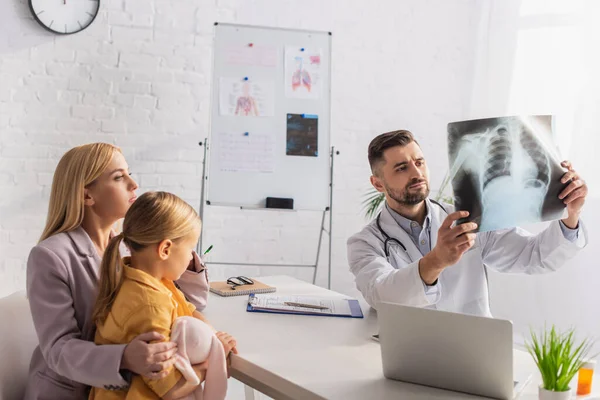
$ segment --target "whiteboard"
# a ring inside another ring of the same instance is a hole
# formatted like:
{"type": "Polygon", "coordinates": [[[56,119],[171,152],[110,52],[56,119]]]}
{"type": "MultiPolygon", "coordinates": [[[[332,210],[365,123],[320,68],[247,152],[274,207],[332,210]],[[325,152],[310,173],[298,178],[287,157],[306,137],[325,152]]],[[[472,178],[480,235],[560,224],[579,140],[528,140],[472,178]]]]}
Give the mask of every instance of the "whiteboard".
{"type": "Polygon", "coordinates": [[[325,210],[329,205],[330,169],[331,34],[327,32],[316,32],[216,23],[214,35],[210,130],[207,151],[206,196],[207,204],[257,208],[265,207],[266,197],[292,198],[296,210],[325,210]]]}

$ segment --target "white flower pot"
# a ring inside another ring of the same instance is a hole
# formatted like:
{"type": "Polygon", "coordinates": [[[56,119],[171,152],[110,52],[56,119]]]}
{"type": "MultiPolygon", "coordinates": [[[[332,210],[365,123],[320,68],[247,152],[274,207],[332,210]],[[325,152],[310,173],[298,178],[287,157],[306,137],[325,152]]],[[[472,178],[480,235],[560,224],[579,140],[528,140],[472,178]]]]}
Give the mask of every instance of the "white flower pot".
{"type": "Polygon", "coordinates": [[[569,400],[571,397],[571,390],[566,391],[562,392],[558,392],[547,390],[540,386],[539,389],[539,400],[569,400]]]}

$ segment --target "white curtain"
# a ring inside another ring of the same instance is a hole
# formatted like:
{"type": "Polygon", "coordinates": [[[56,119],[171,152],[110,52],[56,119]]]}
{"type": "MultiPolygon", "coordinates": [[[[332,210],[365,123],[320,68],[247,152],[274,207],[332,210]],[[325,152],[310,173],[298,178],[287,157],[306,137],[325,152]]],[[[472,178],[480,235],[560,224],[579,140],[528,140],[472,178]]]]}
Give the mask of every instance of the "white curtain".
{"type": "MultiPolygon", "coordinates": [[[[555,324],[562,328],[575,326],[581,334],[588,334],[600,339],[600,319],[587,317],[596,314],[600,296],[597,285],[600,280],[600,265],[597,260],[597,242],[600,232],[600,0],[488,0],[480,3],[482,16],[477,39],[477,53],[470,111],[470,117],[479,118],[503,115],[538,114],[551,114],[556,116],[555,137],[562,157],[571,160],[588,184],[590,192],[583,215],[589,231],[590,245],[558,272],[543,276],[515,276],[493,273],[490,280],[492,313],[496,316],[513,320],[516,332],[528,336],[529,327],[541,328],[546,324],[555,324]]],[[[535,232],[544,226],[528,227],[535,232]]]]}
{"type": "Polygon", "coordinates": [[[471,110],[473,117],[526,114],[552,114],[556,116],[555,138],[562,156],[572,160],[576,168],[589,183],[591,197],[600,198],[600,174],[596,159],[600,149],[600,0],[492,0],[482,3],[482,19],[478,44],[478,54],[471,110]]]}

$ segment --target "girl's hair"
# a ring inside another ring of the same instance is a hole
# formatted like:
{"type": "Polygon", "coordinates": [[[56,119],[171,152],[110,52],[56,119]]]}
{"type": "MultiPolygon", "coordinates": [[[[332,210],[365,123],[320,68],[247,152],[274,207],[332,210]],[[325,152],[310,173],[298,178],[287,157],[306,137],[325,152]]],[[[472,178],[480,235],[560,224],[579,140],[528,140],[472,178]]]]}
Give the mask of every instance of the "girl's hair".
{"type": "Polygon", "coordinates": [[[93,313],[93,321],[102,323],[106,318],[117,295],[123,280],[123,265],[119,250],[119,246],[122,240],[133,253],[141,250],[150,245],[157,244],[166,239],[175,241],[188,235],[195,230],[199,230],[201,225],[199,216],[191,206],[173,194],[165,192],[146,192],[137,199],[126,213],[123,224],[123,232],[110,240],[101,262],[99,290],[93,313]]]}
{"type": "Polygon", "coordinates": [[[56,168],[53,178],[46,224],[40,239],[42,241],[56,234],[73,230],[81,225],[84,215],[84,188],[93,183],[105,171],[112,159],[115,152],[120,152],[119,148],[111,144],[103,143],[93,143],[72,148],[63,155],[56,168]]]}

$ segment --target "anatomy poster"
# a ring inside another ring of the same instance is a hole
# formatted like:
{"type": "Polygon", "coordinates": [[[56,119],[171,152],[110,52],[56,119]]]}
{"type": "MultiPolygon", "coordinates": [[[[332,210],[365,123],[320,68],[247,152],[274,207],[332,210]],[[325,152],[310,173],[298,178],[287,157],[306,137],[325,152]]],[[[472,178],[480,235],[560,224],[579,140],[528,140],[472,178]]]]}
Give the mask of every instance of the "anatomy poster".
{"type": "Polygon", "coordinates": [[[565,206],[563,201],[557,197],[566,186],[559,181],[566,170],[561,167],[557,150],[552,138],[552,116],[511,116],[495,118],[455,122],[448,124],[448,135],[450,170],[456,210],[469,210],[470,216],[461,222],[474,221],[479,225],[478,231],[490,231],[514,227],[524,224],[559,219],[563,217],[565,206]]]}
{"type": "Polygon", "coordinates": [[[227,116],[257,117],[274,116],[274,85],[273,81],[263,81],[245,80],[238,78],[220,78],[219,107],[220,115],[227,116]]]}
{"type": "Polygon", "coordinates": [[[322,66],[321,61],[321,49],[312,49],[295,46],[287,46],[285,49],[285,88],[286,98],[318,99],[321,95],[321,70],[322,66]]]}
{"type": "Polygon", "coordinates": [[[287,127],[286,150],[286,155],[295,156],[301,156],[318,157],[318,115],[298,114],[287,114],[287,127]]]}

